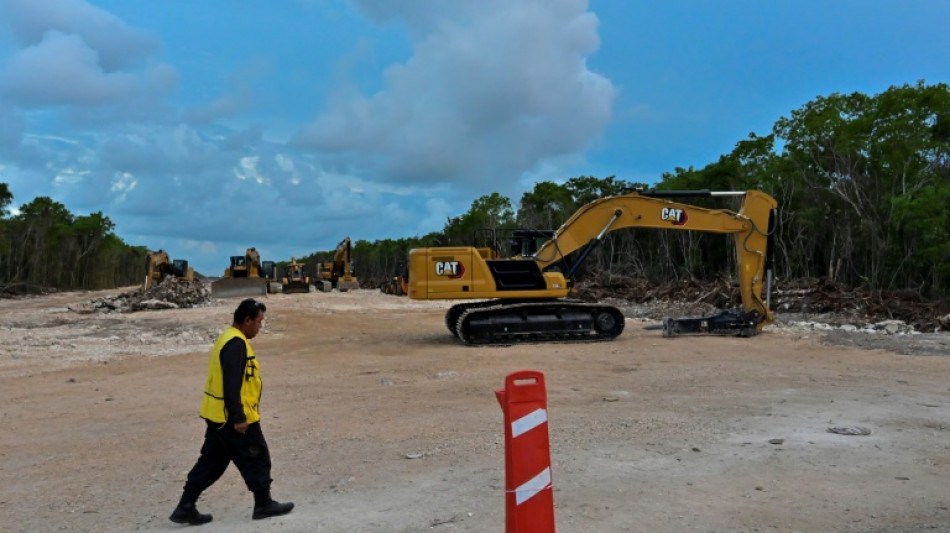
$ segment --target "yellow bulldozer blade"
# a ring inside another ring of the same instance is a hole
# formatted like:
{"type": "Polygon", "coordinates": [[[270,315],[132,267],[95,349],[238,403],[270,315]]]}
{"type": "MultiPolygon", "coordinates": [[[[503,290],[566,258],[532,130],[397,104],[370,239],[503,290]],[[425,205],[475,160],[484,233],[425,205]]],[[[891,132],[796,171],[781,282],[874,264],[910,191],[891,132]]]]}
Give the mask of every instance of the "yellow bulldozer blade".
{"type": "Polygon", "coordinates": [[[337,283],[337,289],[341,292],[346,292],[350,290],[359,290],[360,286],[358,281],[354,280],[345,281],[341,279],[337,283]]]}
{"type": "Polygon", "coordinates": [[[217,298],[251,297],[262,296],[266,296],[268,287],[267,281],[262,278],[223,278],[211,283],[212,297],[217,298]]]}
{"type": "Polygon", "coordinates": [[[306,293],[315,292],[316,290],[315,286],[303,281],[291,281],[283,284],[282,291],[284,294],[299,293],[306,293]]]}

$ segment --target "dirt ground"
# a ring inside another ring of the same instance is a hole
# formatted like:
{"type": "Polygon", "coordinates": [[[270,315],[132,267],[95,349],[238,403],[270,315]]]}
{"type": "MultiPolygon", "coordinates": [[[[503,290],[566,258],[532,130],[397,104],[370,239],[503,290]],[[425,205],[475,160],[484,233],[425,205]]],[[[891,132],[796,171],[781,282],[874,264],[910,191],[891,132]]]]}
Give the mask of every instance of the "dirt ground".
{"type": "MultiPolygon", "coordinates": [[[[209,532],[484,532],[505,530],[503,416],[494,394],[509,373],[523,369],[540,370],[546,377],[556,523],[560,532],[950,532],[950,334],[885,335],[835,329],[787,316],[755,338],[684,336],[666,340],[632,309],[621,338],[606,343],[474,348],[460,345],[445,328],[442,314],[451,302],[419,302],[364,289],[346,293],[269,295],[266,326],[254,343],[264,379],[263,424],[274,458],[274,498],[297,503],[291,515],[260,521],[250,520],[252,499],[234,468],[200,498],[199,509],[214,514],[214,521],[197,530],[209,532]],[[867,428],[870,435],[833,434],[830,428],[867,428]]],[[[109,292],[0,300],[0,423],[0,530],[11,532],[89,531],[94,532],[175,531],[183,528],[168,521],[186,475],[197,456],[204,425],[197,415],[210,345],[228,323],[237,300],[215,300],[208,307],[129,313],[75,313],[66,307],[109,292]]]]}

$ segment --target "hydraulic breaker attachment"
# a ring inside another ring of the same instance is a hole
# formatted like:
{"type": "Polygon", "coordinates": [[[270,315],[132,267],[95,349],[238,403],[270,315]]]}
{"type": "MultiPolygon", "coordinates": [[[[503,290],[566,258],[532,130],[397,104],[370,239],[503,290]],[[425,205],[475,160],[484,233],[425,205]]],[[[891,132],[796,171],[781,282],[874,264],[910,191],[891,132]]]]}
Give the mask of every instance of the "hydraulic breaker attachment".
{"type": "Polygon", "coordinates": [[[669,317],[664,318],[662,324],[662,337],[672,337],[682,334],[698,334],[731,335],[743,337],[751,337],[757,335],[763,322],[761,314],[757,312],[745,312],[727,310],[709,316],[673,318],[669,317]]]}

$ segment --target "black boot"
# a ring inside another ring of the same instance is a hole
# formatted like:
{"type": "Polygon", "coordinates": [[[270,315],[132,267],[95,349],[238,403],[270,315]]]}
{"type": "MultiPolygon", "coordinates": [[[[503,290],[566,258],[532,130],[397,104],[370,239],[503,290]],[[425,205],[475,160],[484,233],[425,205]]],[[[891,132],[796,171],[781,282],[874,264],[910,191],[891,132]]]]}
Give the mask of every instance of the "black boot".
{"type": "Polygon", "coordinates": [[[269,491],[254,492],[255,498],[255,503],[252,516],[253,519],[261,519],[288,514],[294,508],[294,504],[290,502],[282,503],[274,501],[271,497],[269,491]]]}
{"type": "Polygon", "coordinates": [[[185,492],[182,496],[179,503],[169,518],[173,522],[181,524],[199,525],[211,522],[213,518],[211,514],[203,514],[198,512],[196,508],[196,503],[198,495],[185,492]]]}

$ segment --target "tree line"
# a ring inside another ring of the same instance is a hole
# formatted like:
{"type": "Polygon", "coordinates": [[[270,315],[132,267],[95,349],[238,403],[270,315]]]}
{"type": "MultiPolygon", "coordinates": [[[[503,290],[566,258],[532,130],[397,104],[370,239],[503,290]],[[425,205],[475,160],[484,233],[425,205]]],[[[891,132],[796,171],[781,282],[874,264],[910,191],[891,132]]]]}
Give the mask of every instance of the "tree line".
{"type": "MultiPolygon", "coordinates": [[[[857,92],[819,97],[777,121],[768,135],[751,134],[736,144],[734,150],[703,168],[678,168],[662,175],[656,190],[763,190],[776,198],[780,207],[775,242],[777,279],[824,278],[854,287],[861,286],[873,290],[913,290],[933,299],[950,299],[950,86],[918,84],[895,86],[873,97],[857,92]]],[[[561,183],[539,182],[515,203],[496,192],[476,199],[465,214],[448,219],[443,229],[420,238],[356,242],[353,255],[362,280],[384,280],[404,270],[408,251],[413,247],[480,244],[480,236],[503,233],[516,228],[555,229],[580,207],[595,199],[648,185],[609,177],[580,176],[561,183]]],[[[736,267],[730,242],[717,235],[700,232],[631,229],[610,233],[606,243],[588,259],[587,270],[657,280],[735,278],[736,267]]],[[[687,202],[704,207],[739,209],[738,200],[729,205],[713,199],[687,202]]]]}
{"type": "MultiPolygon", "coordinates": [[[[920,83],[893,87],[872,97],[858,92],[818,97],[778,120],[767,135],[752,134],[736,143],[734,150],[702,168],[678,168],[664,174],[652,188],[659,190],[763,190],[777,199],[779,218],[775,238],[775,266],[778,279],[820,278],[875,290],[911,289],[936,300],[950,297],[950,86],[920,83]]],[[[0,184],[0,290],[21,291],[44,287],[64,289],[93,289],[140,283],[147,249],[126,244],[113,234],[114,224],[101,213],[78,217],[48,198],[36,198],[11,217],[7,209],[12,199],[6,184],[0,184]]],[[[508,256],[507,239],[513,229],[555,229],[589,201],[649,185],[610,177],[578,176],[559,183],[542,180],[515,202],[496,192],[475,199],[466,213],[448,219],[442,229],[420,237],[354,242],[351,259],[364,289],[406,272],[409,249],[420,247],[465,245],[490,246],[508,256]]],[[[736,270],[731,243],[719,235],[701,232],[630,229],[611,233],[586,263],[585,274],[604,273],[646,278],[654,281],[732,279],[736,270]]],[[[704,207],[738,209],[740,200],[692,199],[687,203],[704,207]]],[[[315,252],[299,261],[306,264],[331,261],[335,250],[315,252]]]]}
{"type": "Polygon", "coordinates": [[[84,216],[74,215],[62,204],[47,197],[38,197],[21,207],[16,215],[11,216],[9,208],[13,198],[7,183],[0,183],[0,293],[13,294],[35,293],[51,290],[91,290],[126,286],[141,283],[144,278],[145,248],[127,244],[114,234],[115,224],[100,211],[84,216]]]}

